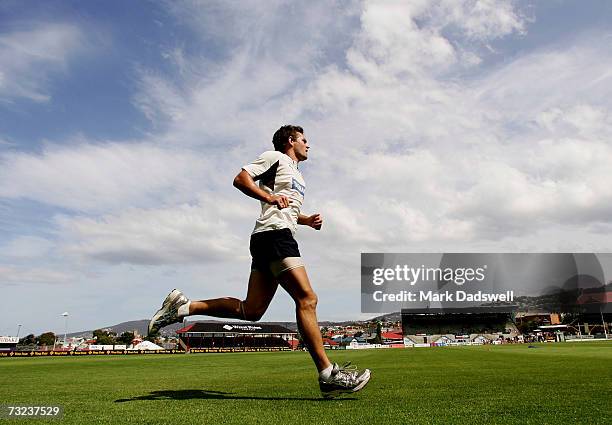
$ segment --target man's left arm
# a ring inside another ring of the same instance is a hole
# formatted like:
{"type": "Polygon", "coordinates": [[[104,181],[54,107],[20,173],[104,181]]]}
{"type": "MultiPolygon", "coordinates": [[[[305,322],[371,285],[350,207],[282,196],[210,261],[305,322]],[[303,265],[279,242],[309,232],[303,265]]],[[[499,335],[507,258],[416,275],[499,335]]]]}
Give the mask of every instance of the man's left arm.
{"type": "Polygon", "coordinates": [[[323,222],[322,216],[319,214],[315,214],[308,216],[299,213],[297,223],[301,225],[306,225],[313,228],[317,230],[320,230],[323,222]]]}

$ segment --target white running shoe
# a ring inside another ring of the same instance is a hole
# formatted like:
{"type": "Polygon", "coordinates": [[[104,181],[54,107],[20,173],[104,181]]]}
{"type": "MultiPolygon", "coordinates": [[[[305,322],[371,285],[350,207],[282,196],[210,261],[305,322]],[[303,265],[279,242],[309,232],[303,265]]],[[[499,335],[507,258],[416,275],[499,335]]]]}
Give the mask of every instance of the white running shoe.
{"type": "Polygon", "coordinates": [[[349,367],[350,361],[341,367],[335,363],[333,365],[333,369],[330,378],[327,380],[319,379],[320,390],[324,398],[333,398],[344,393],[356,392],[362,389],[369,382],[371,375],[370,370],[366,369],[360,372],[354,367],[349,367]]]}
{"type": "Polygon", "coordinates": [[[180,322],[183,320],[178,315],[178,308],[189,301],[180,290],[176,289],[170,292],[163,302],[161,308],[155,313],[150,322],[148,328],[148,335],[156,334],[161,328],[171,324],[180,322]]]}

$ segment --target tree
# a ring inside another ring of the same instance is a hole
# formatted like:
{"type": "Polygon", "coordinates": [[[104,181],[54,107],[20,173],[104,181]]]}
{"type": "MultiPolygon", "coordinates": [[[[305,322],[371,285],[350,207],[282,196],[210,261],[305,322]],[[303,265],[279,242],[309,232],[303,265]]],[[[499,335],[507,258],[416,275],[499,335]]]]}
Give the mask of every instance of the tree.
{"type": "Polygon", "coordinates": [[[131,344],[134,338],[134,333],[132,332],[126,332],[128,331],[124,332],[117,338],[117,342],[119,342],[123,343],[127,345],[131,344]]]}
{"type": "Polygon", "coordinates": [[[30,334],[20,339],[19,344],[22,345],[31,345],[36,344],[36,338],[34,334],[30,334]]]}
{"type": "Polygon", "coordinates": [[[54,333],[52,332],[45,332],[38,337],[38,344],[41,345],[49,346],[53,346],[55,345],[56,337],[54,333]]]}
{"type": "Polygon", "coordinates": [[[163,344],[163,337],[159,334],[161,333],[152,333],[154,334],[149,334],[145,337],[144,338],[145,341],[149,341],[154,343],[155,344],[159,345],[163,344]]]}
{"type": "Polygon", "coordinates": [[[113,345],[116,343],[115,338],[116,334],[112,332],[107,331],[107,330],[98,329],[93,331],[93,335],[99,345],[113,345]]]}
{"type": "Polygon", "coordinates": [[[382,324],[380,321],[376,321],[376,333],[375,337],[369,340],[368,342],[375,344],[381,344],[383,343],[382,336],[382,324]]]}
{"type": "Polygon", "coordinates": [[[302,348],[306,346],[305,345],[301,334],[298,329],[298,331],[296,336],[298,340],[298,348],[302,348]]]}

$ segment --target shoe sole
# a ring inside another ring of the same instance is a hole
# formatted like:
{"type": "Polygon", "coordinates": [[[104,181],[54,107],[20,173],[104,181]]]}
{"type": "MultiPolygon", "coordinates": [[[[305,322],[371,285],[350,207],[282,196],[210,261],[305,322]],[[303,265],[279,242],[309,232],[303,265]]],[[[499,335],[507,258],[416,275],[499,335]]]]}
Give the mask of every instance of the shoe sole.
{"type": "Polygon", "coordinates": [[[173,289],[167,296],[164,300],[160,309],[159,308],[152,318],[149,323],[148,330],[148,335],[152,334],[151,330],[155,322],[164,314],[166,307],[175,301],[183,295],[178,289],[173,289]]]}
{"type": "Polygon", "coordinates": [[[356,392],[362,389],[366,386],[369,381],[371,377],[371,372],[367,368],[361,376],[366,376],[359,385],[352,389],[341,390],[336,390],[323,394],[324,399],[332,399],[342,395],[351,393],[356,392]]]}
{"type": "Polygon", "coordinates": [[[175,288],[170,292],[164,300],[162,304],[162,308],[168,304],[169,303],[173,302],[182,295],[183,295],[181,291],[175,288]]]}

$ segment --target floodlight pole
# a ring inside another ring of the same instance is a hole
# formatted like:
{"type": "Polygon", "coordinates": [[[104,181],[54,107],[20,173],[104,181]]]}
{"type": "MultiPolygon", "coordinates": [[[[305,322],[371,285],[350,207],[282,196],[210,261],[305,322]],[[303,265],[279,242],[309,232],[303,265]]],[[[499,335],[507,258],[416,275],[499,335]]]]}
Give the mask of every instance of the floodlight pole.
{"type": "Polygon", "coordinates": [[[17,336],[17,340],[19,338],[20,330],[22,326],[22,324],[18,324],[18,328],[16,338],[17,336]]]}
{"type": "Polygon", "coordinates": [[[69,314],[68,312],[65,312],[61,314],[65,319],[65,330],[63,346],[64,348],[67,344],[67,322],[69,314]]]}

